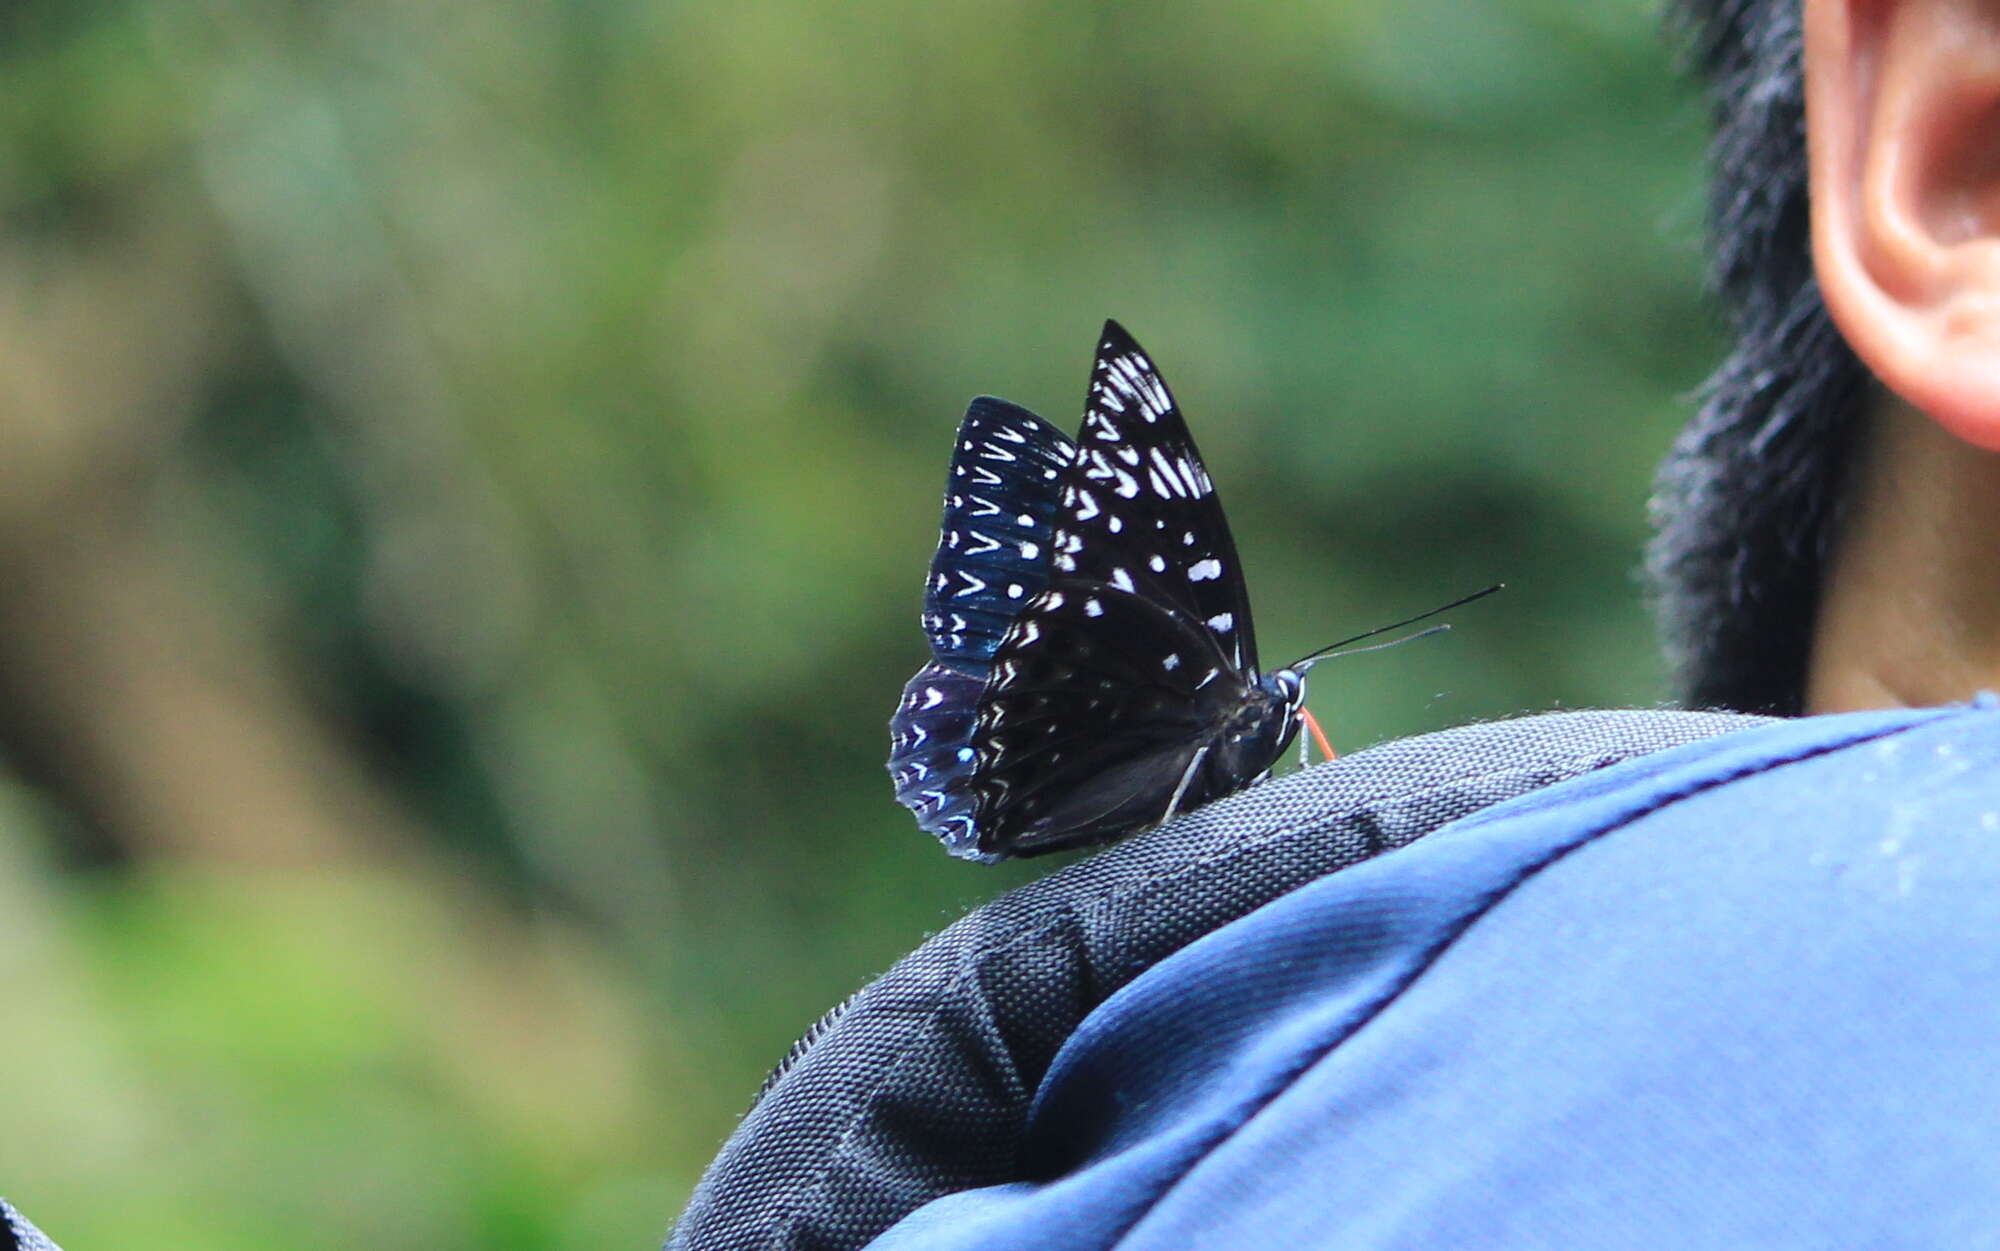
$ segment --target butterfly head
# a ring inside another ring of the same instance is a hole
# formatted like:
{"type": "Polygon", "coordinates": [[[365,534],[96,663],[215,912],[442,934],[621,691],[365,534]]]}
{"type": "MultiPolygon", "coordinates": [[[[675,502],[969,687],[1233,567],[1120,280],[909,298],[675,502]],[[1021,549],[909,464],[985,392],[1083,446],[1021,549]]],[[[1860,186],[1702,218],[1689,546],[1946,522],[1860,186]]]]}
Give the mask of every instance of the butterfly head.
{"type": "Polygon", "coordinates": [[[1253,777],[1269,768],[1291,743],[1301,727],[1300,711],[1305,700],[1305,676],[1297,669],[1285,668],[1260,677],[1225,725],[1214,750],[1219,758],[1217,763],[1237,777],[1253,777]]]}
{"type": "Polygon", "coordinates": [[[1286,718],[1295,721],[1306,697],[1306,675],[1302,668],[1285,667],[1260,677],[1256,686],[1269,699],[1282,707],[1286,718]]]}

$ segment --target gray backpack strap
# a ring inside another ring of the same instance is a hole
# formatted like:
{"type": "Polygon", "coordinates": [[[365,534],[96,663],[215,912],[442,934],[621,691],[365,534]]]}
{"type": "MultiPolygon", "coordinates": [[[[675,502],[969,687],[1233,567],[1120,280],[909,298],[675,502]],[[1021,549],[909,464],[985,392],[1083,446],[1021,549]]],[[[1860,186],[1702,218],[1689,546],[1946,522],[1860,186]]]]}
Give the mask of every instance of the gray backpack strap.
{"type": "Polygon", "coordinates": [[[864,1245],[917,1207],[946,1193],[1011,1180],[1014,1146],[1036,1087],[1055,1053],[1086,1013],[1139,974],[1191,942],[1308,882],[1414,840],[1484,807],[1629,759],[1763,723],[1767,719],[1724,714],[1642,711],[1562,713],[1465,727],[1387,744],[1229,796],[1001,897],[938,934],[823,1020],[793,1050],[700,1182],[668,1245],[670,1251],[844,1251],[864,1245]]]}
{"type": "Polygon", "coordinates": [[[0,1251],[58,1251],[60,1250],[4,1199],[0,1199],[0,1251]]]}

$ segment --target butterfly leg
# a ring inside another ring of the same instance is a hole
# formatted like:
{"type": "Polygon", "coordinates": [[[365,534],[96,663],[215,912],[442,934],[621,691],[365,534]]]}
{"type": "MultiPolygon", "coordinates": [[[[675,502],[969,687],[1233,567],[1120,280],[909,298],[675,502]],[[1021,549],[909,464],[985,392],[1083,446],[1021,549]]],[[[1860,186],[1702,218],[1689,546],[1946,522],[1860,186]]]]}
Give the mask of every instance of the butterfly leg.
{"type": "Polygon", "coordinates": [[[1162,824],[1172,819],[1178,812],[1180,803],[1209,750],[1206,745],[1197,750],[1179,781],[1161,820],[1162,824]]]}
{"type": "MultiPolygon", "coordinates": [[[[1300,715],[1312,738],[1318,745],[1328,761],[1336,759],[1337,755],[1324,733],[1318,722],[1308,710],[1301,706],[1300,715]]],[[[1301,766],[1308,764],[1308,753],[1306,740],[1301,737],[1300,744],[1301,766]]]]}

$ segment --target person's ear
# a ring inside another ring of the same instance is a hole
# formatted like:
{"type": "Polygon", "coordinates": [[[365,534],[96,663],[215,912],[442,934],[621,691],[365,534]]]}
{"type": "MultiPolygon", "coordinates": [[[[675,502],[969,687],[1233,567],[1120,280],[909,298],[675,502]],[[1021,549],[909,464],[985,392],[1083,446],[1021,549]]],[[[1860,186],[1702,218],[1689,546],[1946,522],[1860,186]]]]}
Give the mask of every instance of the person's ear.
{"type": "Polygon", "coordinates": [[[2000,4],[1990,0],[1805,0],[1805,60],[1814,260],[1823,297],[1843,335],[1875,377],[1955,435],[1982,448],[2000,451],[2000,4]]]}

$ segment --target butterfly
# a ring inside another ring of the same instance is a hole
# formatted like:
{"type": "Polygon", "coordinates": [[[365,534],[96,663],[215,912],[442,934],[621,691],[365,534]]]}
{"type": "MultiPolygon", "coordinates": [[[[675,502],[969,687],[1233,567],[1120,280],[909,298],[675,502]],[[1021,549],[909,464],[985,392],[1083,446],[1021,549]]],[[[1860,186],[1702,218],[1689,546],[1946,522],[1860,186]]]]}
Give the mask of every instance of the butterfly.
{"type": "Polygon", "coordinates": [[[985,861],[1076,847],[1151,826],[1259,780],[1295,738],[1303,721],[1307,671],[1331,647],[1267,674],[1260,673],[1248,595],[1224,512],[1177,404],[1152,360],[1121,326],[1109,320],[1097,342],[1082,429],[1074,440],[1025,408],[987,396],[972,401],[958,431],[921,619],[933,657],[907,684],[891,723],[890,771],[897,799],[956,857],[985,861]]]}

